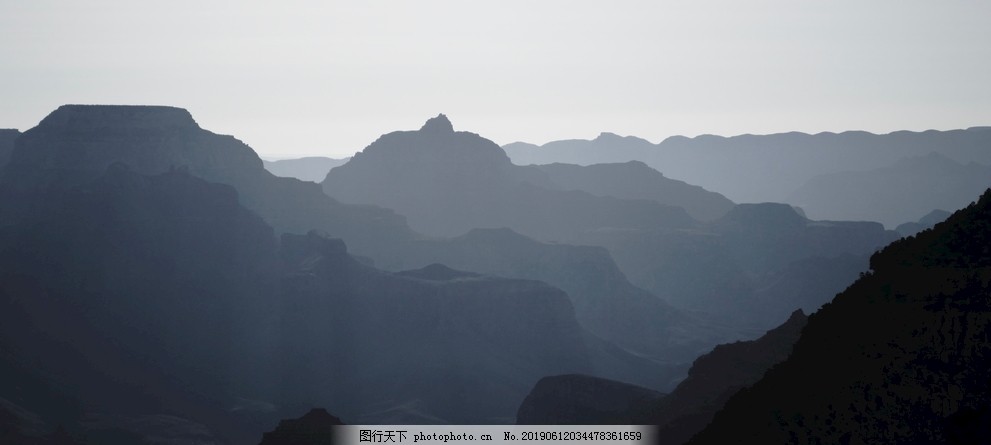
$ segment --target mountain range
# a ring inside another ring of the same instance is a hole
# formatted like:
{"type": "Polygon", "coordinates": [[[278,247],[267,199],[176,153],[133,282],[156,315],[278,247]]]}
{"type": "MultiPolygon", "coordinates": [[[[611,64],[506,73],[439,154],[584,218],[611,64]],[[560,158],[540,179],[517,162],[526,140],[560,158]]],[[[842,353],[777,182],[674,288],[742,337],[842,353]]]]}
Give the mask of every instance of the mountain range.
{"type": "MultiPolygon", "coordinates": [[[[274,176],[247,144],[200,128],[186,110],[171,107],[66,105],[23,133],[0,130],[0,202],[0,443],[255,443],[265,430],[270,441],[296,431],[324,431],[329,423],[370,423],[657,422],[685,440],[713,420],[694,440],[719,442],[752,434],[772,442],[788,436],[842,443],[843,439],[818,419],[833,418],[856,441],[938,440],[976,432],[987,417],[984,349],[988,205],[991,194],[929,230],[902,239],[876,222],[825,221],[786,203],[735,204],[723,195],[663,175],[645,163],[514,165],[501,147],[475,134],[456,130],[442,114],[418,130],[385,134],[345,164],[328,170],[321,184],[274,176]],[[276,428],[276,422],[322,406],[341,419],[319,410],[276,428]],[[905,407],[917,417],[905,427],[899,410],[882,407],[905,407]],[[789,412],[773,429],[765,414],[789,412]],[[858,418],[876,411],[876,422],[865,426],[858,418]],[[843,364],[842,372],[829,372],[831,362],[843,364]],[[801,386],[812,375],[816,388],[801,386]]],[[[962,145],[939,153],[966,153],[978,130],[966,130],[962,145]]],[[[634,148],[644,141],[606,135],[634,148]]],[[[941,218],[935,213],[918,222],[921,227],[941,218]]]]}
{"type": "MultiPolygon", "coordinates": [[[[519,165],[562,163],[585,165],[634,161],[641,161],[670,177],[720,193],[737,203],[781,202],[802,205],[789,199],[805,184],[818,176],[888,168],[905,158],[924,157],[934,152],[965,166],[972,162],[986,166],[991,165],[991,127],[975,127],[961,130],[912,132],[900,131],[887,134],[874,134],[860,131],[808,134],[795,132],[766,135],[744,135],[729,137],[706,135],[691,138],[675,135],[655,144],[640,138],[603,133],[594,139],[553,141],[540,146],[524,143],[507,144],[504,148],[511,159],[519,165]]],[[[899,199],[892,202],[879,202],[883,211],[867,212],[868,208],[856,214],[827,212],[839,209],[841,201],[814,201],[826,206],[809,214],[814,219],[844,220],[854,216],[856,220],[882,221],[890,227],[908,221],[907,216],[916,217],[920,209],[898,207],[898,203],[911,204],[899,199]]],[[[917,186],[939,190],[942,184],[932,175],[922,175],[917,186]]],[[[867,190],[861,189],[851,196],[836,190],[828,191],[835,196],[864,200],[873,195],[867,190]]],[[[894,196],[886,191],[898,188],[879,187],[881,196],[894,196]]],[[[932,208],[952,208],[947,204],[930,204],[932,208]]],[[[961,196],[954,196],[955,203],[961,196]]]]}
{"type": "MultiPolygon", "coordinates": [[[[477,227],[506,228],[540,241],[605,247],[623,275],[636,285],[680,308],[714,319],[734,329],[764,331],[798,307],[814,311],[866,268],[866,257],[898,236],[876,223],[809,221],[787,205],[753,204],[736,206],[720,195],[666,177],[639,162],[582,167],[562,164],[522,167],[512,164],[499,146],[473,133],[456,131],[443,114],[428,121],[419,131],[395,132],[381,137],[343,166],[332,169],[323,183],[325,191],[343,202],[382,206],[407,216],[413,228],[437,236],[456,236],[477,227]],[[810,270],[828,263],[808,285],[797,289],[791,284],[815,274],[810,270]],[[693,219],[679,204],[694,208],[693,212],[709,219],[706,223],[693,219]]],[[[395,262],[405,254],[399,251],[383,261],[395,262]]],[[[477,255],[499,251],[491,248],[475,250],[477,255]]],[[[470,269],[478,265],[457,263],[451,265],[470,269]]],[[[698,354],[713,346],[712,342],[693,352],[698,354]]],[[[448,257],[436,257],[435,262],[453,261],[448,257]]]]}
{"type": "Polygon", "coordinates": [[[395,132],[384,135],[357,154],[346,164],[330,171],[322,184],[325,192],[343,202],[379,206],[392,209],[405,216],[414,230],[431,236],[458,236],[474,228],[508,228],[536,239],[562,241],[586,231],[604,227],[632,228],[661,227],[690,227],[696,222],[682,208],[647,200],[627,200],[606,196],[596,196],[580,190],[559,190],[553,186],[547,174],[537,168],[515,166],[498,145],[473,133],[455,131],[446,116],[440,115],[427,121],[420,130],[395,132]]]}

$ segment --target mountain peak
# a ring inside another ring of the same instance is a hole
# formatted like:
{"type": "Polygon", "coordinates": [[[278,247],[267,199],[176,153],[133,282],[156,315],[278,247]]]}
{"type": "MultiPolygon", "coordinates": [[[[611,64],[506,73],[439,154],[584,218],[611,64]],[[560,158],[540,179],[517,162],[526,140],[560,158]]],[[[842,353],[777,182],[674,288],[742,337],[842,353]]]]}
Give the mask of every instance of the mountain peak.
{"type": "Polygon", "coordinates": [[[200,128],[187,110],[181,108],[165,106],[105,105],[63,105],[44,118],[38,126],[42,128],[54,128],[73,131],[102,130],[113,128],[168,130],[183,129],[196,129],[200,128]]]}
{"type": "Polygon", "coordinates": [[[450,133],[454,131],[452,123],[449,120],[446,115],[441,113],[435,117],[427,120],[420,130],[421,132],[438,133],[450,133]]]}

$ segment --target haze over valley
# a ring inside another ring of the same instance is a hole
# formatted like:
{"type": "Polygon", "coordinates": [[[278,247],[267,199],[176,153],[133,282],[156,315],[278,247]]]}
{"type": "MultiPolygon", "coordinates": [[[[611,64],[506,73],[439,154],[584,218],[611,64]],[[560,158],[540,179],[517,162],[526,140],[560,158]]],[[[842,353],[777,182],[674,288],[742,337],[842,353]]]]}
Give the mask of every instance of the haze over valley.
{"type": "Polygon", "coordinates": [[[3,92],[0,108],[0,445],[332,444],[335,425],[653,425],[660,443],[990,443],[991,421],[991,112],[988,6],[959,1],[799,4],[771,0],[749,3],[542,2],[477,5],[441,0],[353,4],[180,2],[166,6],[104,0],[87,5],[26,2],[0,5],[3,92]]]}

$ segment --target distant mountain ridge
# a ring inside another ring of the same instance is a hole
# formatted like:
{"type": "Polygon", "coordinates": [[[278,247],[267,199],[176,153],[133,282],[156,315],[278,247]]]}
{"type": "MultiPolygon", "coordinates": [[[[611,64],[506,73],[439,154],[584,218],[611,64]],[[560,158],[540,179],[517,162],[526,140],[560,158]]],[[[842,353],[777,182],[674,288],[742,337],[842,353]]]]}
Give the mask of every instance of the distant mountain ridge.
{"type": "Polygon", "coordinates": [[[795,132],[765,135],[743,135],[728,137],[705,135],[692,138],[673,136],[657,144],[641,139],[604,133],[592,140],[570,140],[549,142],[541,146],[523,143],[507,144],[504,148],[513,161],[519,165],[561,163],[584,165],[640,160],[669,177],[678,179],[724,195],[735,202],[786,202],[789,195],[813,177],[836,172],[866,170],[886,167],[903,158],[937,152],[959,163],[975,162],[991,166],[991,127],[973,127],[968,129],[941,131],[932,130],[921,132],[899,131],[887,134],[874,134],[861,131],[809,134],[795,132]]]}
{"type": "Polygon", "coordinates": [[[473,133],[455,131],[446,116],[440,115],[427,121],[419,131],[401,131],[384,135],[357,154],[346,164],[331,171],[323,182],[325,192],[345,202],[377,205],[393,209],[406,216],[412,228],[422,233],[437,236],[457,236],[475,228],[510,228],[522,234],[542,240],[564,240],[577,233],[602,227],[690,227],[696,222],[681,208],[644,200],[627,200],[606,196],[595,196],[583,191],[559,191],[539,168],[514,166],[498,145],[473,133]]]}
{"type": "Polygon", "coordinates": [[[536,167],[546,174],[554,187],[564,190],[582,190],[598,196],[609,196],[626,199],[648,199],[663,204],[683,207],[693,218],[703,221],[711,221],[724,215],[735,205],[732,201],[717,193],[708,191],[700,187],[664,177],[661,173],[638,161],[632,161],[620,164],[599,164],[584,166],[555,163],[536,167]]]}
{"type": "Polygon", "coordinates": [[[917,221],[903,223],[896,227],[897,232],[904,236],[913,236],[922,231],[933,227],[940,222],[943,221],[952,214],[946,210],[937,209],[928,213],[917,221]]]}
{"type": "Polygon", "coordinates": [[[878,221],[892,228],[932,209],[939,208],[954,210],[962,208],[971,202],[973,197],[991,186],[991,166],[971,162],[962,164],[936,151],[926,155],[907,157],[881,168],[865,171],[848,171],[816,176],[795,191],[786,201],[800,207],[813,218],[878,221]]]}
{"type": "Polygon", "coordinates": [[[337,159],[336,158],[318,157],[305,157],[293,159],[283,159],[270,161],[263,160],[265,169],[277,176],[295,178],[303,181],[316,182],[321,182],[325,177],[327,173],[331,169],[347,162],[350,158],[337,159]]]}

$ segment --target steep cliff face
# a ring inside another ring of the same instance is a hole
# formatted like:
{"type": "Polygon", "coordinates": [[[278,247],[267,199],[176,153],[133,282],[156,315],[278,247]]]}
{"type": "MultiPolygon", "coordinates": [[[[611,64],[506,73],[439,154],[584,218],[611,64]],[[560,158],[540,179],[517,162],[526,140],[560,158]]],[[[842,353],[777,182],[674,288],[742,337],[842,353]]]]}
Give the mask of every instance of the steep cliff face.
{"type": "Polygon", "coordinates": [[[732,395],[760,380],[767,370],[788,358],[808,319],[802,311],[795,311],[785,323],[755,340],[721,345],[696,360],[690,370],[687,378],[670,394],[658,401],[636,412],[632,417],[632,423],[659,425],[658,436],[664,438],[665,443],[681,444],[708,425],[714,414],[720,410],[732,395]]]}
{"type": "Polygon", "coordinates": [[[410,236],[403,218],[388,210],[365,206],[342,205],[322,193],[318,185],[289,178],[279,178],[266,171],[261,160],[249,146],[231,136],[218,135],[200,128],[186,110],[171,107],[67,105],[60,107],[17,139],[13,154],[0,182],[7,192],[70,186],[82,184],[102,174],[112,163],[123,163],[139,174],[158,174],[179,168],[205,180],[234,186],[243,204],[260,215],[279,232],[305,233],[314,228],[344,239],[360,251],[374,253],[387,245],[410,236]]]}
{"type": "Polygon", "coordinates": [[[755,340],[720,345],[695,361],[687,377],[669,394],[665,395],[634,385],[581,375],[567,375],[548,377],[540,380],[521,405],[517,414],[517,424],[650,424],[658,426],[658,436],[664,444],[682,444],[705,427],[733,394],[754,384],[771,368],[787,358],[808,320],[802,311],[796,311],[785,323],[755,340]]]}
{"type": "Polygon", "coordinates": [[[734,396],[708,427],[690,443],[984,443],[991,438],[986,424],[991,395],[987,374],[991,373],[988,334],[991,323],[991,305],[988,300],[991,269],[991,194],[989,190],[975,203],[920,235],[899,240],[871,258],[871,271],[811,317],[790,358],[767,373],[761,381],[734,396]]]}

